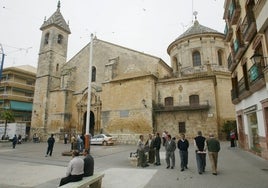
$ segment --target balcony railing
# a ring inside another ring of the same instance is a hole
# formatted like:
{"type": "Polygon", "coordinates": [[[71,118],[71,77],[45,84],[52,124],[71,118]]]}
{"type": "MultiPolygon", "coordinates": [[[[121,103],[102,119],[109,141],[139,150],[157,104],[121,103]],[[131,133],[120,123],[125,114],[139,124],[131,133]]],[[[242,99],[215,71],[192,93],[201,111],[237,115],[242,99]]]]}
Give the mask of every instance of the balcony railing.
{"type": "Polygon", "coordinates": [[[230,42],[231,39],[233,34],[233,30],[231,26],[227,23],[226,24],[224,32],[225,36],[225,40],[228,42],[230,42]]]}
{"type": "Polygon", "coordinates": [[[0,94],[0,99],[3,100],[7,99],[8,100],[14,100],[18,101],[31,102],[33,101],[33,97],[24,96],[20,95],[6,94],[0,94]]]}
{"type": "Polygon", "coordinates": [[[232,100],[234,104],[236,104],[240,101],[247,97],[253,93],[264,87],[266,83],[264,79],[263,69],[264,68],[260,66],[255,64],[248,70],[247,75],[248,73],[248,77],[246,80],[245,77],[244,77],[240,79],[235,87],[231,91],[232,100]]]}
{"type": "Polygon", "coordinates": [[[236,60],[240,60],[240,59],[243,54],[245,50],[246,49],[244,44],[243,41],[237,38],[236,38],[233,44],[234,58],[236,60]]]}
{"type": "Polygon", "coordinates": [[[236,64],[233,58],[232,53],[230,53],[227,60],[228,62],[228,69],[231,71],[235,68],[236,64]]]}
{"type": "Polygon", "coordinates": [[[9,81],[1,81],[0,89],[2,87],[8,86],[11,87],[21,88],[22,89],[34,91],[35,86],[34,85],[24,84],[19,82],[9,81]]]}
{"type": "Polygon", "coordinates": [[[239,94],[243,93],[246,89],[245,81],[244,77],[240,79],[238,83],[238,94],[239,94]]]}
{"type": "Polygon", "coordinates": [[[164,112],[181,111],[194,111],[205,110],[209,110],[209,105],[208,101],[205,101],[198,104],[181,103],[181,104],[173,106],[164,106],[164,105],[160,103],[155,105],[154,107],[154,111],[157,112],[164,112]]]}
{"type": "Polygon", "coordinates": [[[234,88],[231,90],[231,94],[232,100],[234,100],[238,98],[238,96],[239,96],[236,88],[234,88]]]}
{"type": "Polygon", "coordinates": [[[240,16],[241,11],[241,7],[238,0],[232,0],[229,6],[229,16],[230,24],[233,25],[237,24],[238,21],[240,16]]]}
{"type": "Polygon", "coordinates": [[[249,78],[248,76],[249,81],[248,79],[250,85],[252,85],[257,81],[262,78],[264,78],[264,73],[263,75],[262,67],[259,65],[254,64],[249,70],[248,72],[249,78]]]}
{"type": "Polygon", "coordinates": [[[248,42],[252,41],[251,40],[254,36],[257,31],[256,23],[255,20],[254,15],[252,11],[249,11],[246,15],[241,25],[241,30],[243,34],[244,41],[248,42]]]}

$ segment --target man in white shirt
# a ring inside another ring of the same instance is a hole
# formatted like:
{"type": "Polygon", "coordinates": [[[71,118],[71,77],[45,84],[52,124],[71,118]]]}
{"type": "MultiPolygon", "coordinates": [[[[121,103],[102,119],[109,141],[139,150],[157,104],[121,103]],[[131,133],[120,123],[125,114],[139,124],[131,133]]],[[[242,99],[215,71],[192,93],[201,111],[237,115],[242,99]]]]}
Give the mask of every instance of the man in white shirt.
{"type": "Polygon", "coordinates": [[[59,186],[61,186],[70,182],[74,182],[82,180],[84,172],[84,160],[80,158],[79,157],[79,152],[76,150],[74,150],[72,154],[72,159],[69,163],[67,168],[66,177],[62,178],[59,186]]]}

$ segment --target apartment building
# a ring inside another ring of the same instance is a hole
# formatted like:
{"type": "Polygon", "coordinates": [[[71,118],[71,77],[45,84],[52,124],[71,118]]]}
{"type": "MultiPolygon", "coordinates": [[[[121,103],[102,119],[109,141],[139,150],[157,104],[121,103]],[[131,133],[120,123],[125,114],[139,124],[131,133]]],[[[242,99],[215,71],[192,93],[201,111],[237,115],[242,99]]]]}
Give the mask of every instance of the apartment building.
{"type": "Polygon", "coordinates": [[[232,88],[231,93],[232,101],[235,106],[236,114],[238,136],[238,140],[241,147],[258,155],[268,160],[268,82],[268,70],[267,66],[268,58],[268,2],[265,0],[226,0],[224,6],[224,18],[226,22],[225,35],[225,40],[229,43],[230,51],[231,51],[228,57],[228,68],[232,74],[232,88]]]}
{"type": "Polygon", "coordinates": [[[31,123],[32,107],[34,93],[36,72],[36,68],[28,65],[21,66],[15,67],[10,67],[3,69],[1,82],[0,87],[0,109],[7,109],[12,110],[15,118],[15,123],[26,123],[26,132],[29,132],[31,123]]]}

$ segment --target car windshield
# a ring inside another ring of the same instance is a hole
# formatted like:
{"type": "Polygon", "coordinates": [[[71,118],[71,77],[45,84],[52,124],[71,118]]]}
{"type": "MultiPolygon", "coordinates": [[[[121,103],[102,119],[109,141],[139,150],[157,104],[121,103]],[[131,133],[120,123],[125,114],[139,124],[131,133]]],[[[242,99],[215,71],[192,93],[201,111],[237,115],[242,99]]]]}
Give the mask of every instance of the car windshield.
{"type": "Polygon", "coordinates": [[[107,137],[113,137],[111,135],[107,134],[104,135],[107,137]]]}

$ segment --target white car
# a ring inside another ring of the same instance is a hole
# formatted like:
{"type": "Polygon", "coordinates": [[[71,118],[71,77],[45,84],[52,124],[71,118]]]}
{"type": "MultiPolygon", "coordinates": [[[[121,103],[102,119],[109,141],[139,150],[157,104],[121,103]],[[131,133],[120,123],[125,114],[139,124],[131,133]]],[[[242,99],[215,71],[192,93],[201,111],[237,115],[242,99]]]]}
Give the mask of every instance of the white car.
{"type": "Polygon", "coordinates": [[[107,134],[98,134],[96,135],[95,135],[91,138],[90,143],[93,145],[104,145],[104,146],[108,145],[112,145],[116,142],[115,141],[111,135],[107,134]]]}

